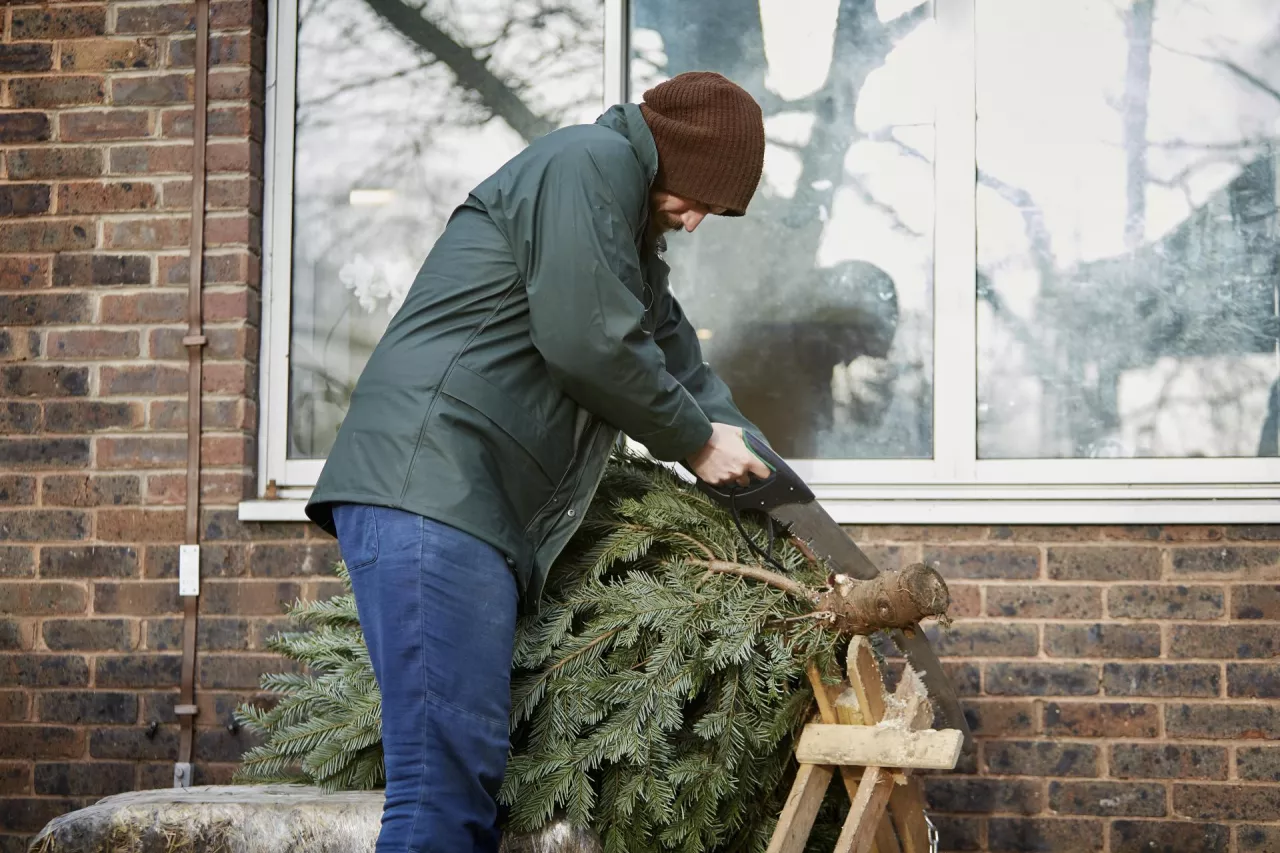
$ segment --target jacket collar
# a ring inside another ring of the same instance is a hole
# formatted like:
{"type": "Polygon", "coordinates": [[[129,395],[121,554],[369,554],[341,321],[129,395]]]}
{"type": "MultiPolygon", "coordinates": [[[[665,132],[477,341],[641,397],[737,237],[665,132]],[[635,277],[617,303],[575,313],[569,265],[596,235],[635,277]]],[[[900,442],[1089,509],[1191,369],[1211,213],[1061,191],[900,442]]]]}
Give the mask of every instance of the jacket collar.
{"type": "Polygon", "coordinates": [[[658,152],[651,132],[638,105],[629,103],[614,105],[598,118],[595,123],[608,128],[627,138],[636,152],[638,159],[645,171],[647,183],[651,186],[658,170],[658,152]]]}

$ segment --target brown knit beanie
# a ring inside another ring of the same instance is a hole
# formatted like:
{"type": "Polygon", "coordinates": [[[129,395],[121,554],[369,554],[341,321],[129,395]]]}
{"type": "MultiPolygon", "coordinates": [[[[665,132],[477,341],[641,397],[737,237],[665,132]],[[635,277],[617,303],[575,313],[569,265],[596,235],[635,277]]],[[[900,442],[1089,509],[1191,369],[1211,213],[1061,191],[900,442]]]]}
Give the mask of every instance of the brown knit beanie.
{"type": "Polygon", "coordinates": [[[753,98],[742,88],[715,72],[685,72],[645,92],[640,108],[655,141],[660,161],[654,187],[714,207],[723,207],[730,216],[743,216],[761,178],[765,144],[762,111],[753,98]]]}

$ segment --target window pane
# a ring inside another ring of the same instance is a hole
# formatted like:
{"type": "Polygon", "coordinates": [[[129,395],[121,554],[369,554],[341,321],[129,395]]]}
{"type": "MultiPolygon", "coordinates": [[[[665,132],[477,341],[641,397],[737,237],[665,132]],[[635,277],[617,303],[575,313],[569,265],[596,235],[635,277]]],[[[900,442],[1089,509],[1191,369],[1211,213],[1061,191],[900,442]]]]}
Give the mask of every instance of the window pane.
{"type": "Polygon", "coordinates": [[[739,405],[785,457],[903,458],[932,456],[932,288],[934,27],[931,6],[905,2],[808,2],[717,0],[632,0],[632,100],[639,101],[647,87],[687,70],[718,70],[748,89],[765,107],[767,143],[763,181],[745,219],[708,218],[695,233],[670,236],[671,286],[703,339],[705,357],[730,386],[739,405]]]}
{"type": "Polygon", "coordinates": [[[1280,5],[1268,0],[977,0],[979,317],[979,454],[985,458],[1276,456],[1277,296],[1276,138],[1280,99],[1280,5]]]}
{"type": "Polygon", "coordinates": [[[515,0],[430,0],[425,4],[386,0],[302,0],[299,12],[294,197],[289,453],[292,458],[322,458],[331,447],[357,377],[450,213],[476,185],[537,135],[561,125],[594,121],[602,109],[603,53],[603,5],[601,0],[565,0],[552,6],[515,0]]]}

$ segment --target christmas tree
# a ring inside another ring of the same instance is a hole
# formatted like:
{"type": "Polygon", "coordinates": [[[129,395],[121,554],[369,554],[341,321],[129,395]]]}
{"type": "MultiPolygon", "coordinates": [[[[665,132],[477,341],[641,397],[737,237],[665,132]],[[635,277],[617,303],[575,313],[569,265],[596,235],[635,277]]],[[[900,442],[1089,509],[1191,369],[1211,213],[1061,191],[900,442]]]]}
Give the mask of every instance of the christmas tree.
{"type": "MultiPolygon", "coordinates": [[[[814,711],[806,668],[839,677],[835,662],[848,635],[944,613],[949,599],[940,577],[922,566],[857,584],[832,574],[784,538],[776,541],[769,569],[745,541],[729,514],[663,466],[632,455],[619,455],[611,464],[586,520],[554,570],[539,610],[518,623],[512,677],[512,752],[500,799],[509,809],[508,830],[534,831],[559,815],[598,831],[608,851],[764,851],[795,767],[791,752],[800,729],[814,711]]],[[[238,782],[303,781],[333,789],[374,788],[384,783],[380,745],[380,699],[349,591],[328,601],[295,604],[290,613],[303,630],[274,637],[269,648],[309,666],[309,673],[266,675],[263,688],[281,697],[271,708],[241,707],[240,718],[265,741],[243,757],[238,782]]],[[[832,786],[828,809],[838,830],[840,786],[832,786]]],[[[765,531],[752,519],[744,517],[745,534],[765,540],[765,531]]]]}

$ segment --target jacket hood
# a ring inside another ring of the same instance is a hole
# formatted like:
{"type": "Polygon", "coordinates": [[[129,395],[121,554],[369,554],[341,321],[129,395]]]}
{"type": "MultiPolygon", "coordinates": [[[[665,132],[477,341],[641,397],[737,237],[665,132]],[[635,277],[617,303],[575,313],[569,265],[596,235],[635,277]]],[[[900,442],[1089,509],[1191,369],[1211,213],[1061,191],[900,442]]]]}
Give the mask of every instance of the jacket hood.
{"type": "Polygon", "coordinates": [[[627,103],[612,106],[596,120],[595,124],[613,130],[628,139],[634,149],[645,172],[647,184],[651,187],[658,171],[658,150],[652,134],[638,105],[627,103]]]}

